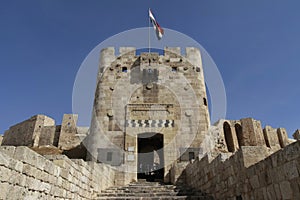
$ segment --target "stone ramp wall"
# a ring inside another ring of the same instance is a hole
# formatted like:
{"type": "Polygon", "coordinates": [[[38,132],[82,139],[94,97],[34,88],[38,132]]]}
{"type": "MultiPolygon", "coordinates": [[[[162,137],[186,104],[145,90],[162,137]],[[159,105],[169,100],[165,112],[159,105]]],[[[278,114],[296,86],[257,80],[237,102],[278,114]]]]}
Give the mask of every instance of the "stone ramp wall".
{"type": "Polygon", "coordinates": [[[221,154],[214,159],[207,156],[188,165],[185,171],[186,184],[192,187],[213,195],[217,199],[240,199],[241,196],[243,200],[254,199],[300,199],[300,153],[300,142],[295,142],[269,156],[267,156],[273,152],[269,152],[269,149],[264,147],[242,147],[238,152],[233,155],[229,153],[221,154]]]}
{"type": "Polygon", "coordinates": [[[71,160],[64,156],[49,156],[48,159],[40,155],[26,147],[22,146],[18,147],[8,146],[2,146],[0,149],[0,199],[67,199],[95,199],[98,193],[107,188],[114,185],[114,181],[115,171],[110,167],[106,165],[92,162],[85,162],[82,160],[71,160]]]}

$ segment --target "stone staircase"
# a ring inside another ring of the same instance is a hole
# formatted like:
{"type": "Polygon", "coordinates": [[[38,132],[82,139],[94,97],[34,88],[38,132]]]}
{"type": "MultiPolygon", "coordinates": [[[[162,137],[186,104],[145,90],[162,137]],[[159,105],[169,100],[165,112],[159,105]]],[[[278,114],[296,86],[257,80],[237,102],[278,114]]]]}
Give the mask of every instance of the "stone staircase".
{"type": "Polygon", "coordinates": [[[181,200],[185,199],[196,200],[213,200],[213,198],[201,192],[181,186],[177,186],[154,182],[139,181],[139,182],[132,183],[126,186],[120,187],[112,187],[108,189],[103,191],[99,194],[97,199],[101,199],[128,200],[142,199],[145,200],[167,200],[176,199],[181,200]]]}

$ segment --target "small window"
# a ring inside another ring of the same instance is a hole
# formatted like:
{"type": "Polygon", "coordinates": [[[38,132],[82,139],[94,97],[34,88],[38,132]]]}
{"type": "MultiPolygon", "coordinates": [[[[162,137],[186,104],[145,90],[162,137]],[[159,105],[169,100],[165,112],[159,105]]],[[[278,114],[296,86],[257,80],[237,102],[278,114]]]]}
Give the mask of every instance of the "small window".
{"type": "Polygon", "coordinates": [[[189,160],[191,160],[195,158],[194,152],[189,152],[189,160]]]}
{"type": "Polygon", "coordinates": [[[177,72],[177,67],[172,67],[172,72],[177,72]]]}
{"type": "Polygon", "coordinates": [[[112,161],[112,156],[113,152],[107,152],[107,155],[106,160],[108,161],[112,161]]]}
{"type": "Polygon", "coordinates": [[[206,98],[203,98],[203,102],[205,106],[207,106],[207,102],[206,98]]]}
{"type": "Polygon", "coordinates": [[[70,128],[71,124],[69,121],[67,124],[70,128]]]}
{"type": "Polygon", "coordinates": [[[109,122],[108,129],[109,131],[113,131],[113,117],[111,116],[107,117],[109,118],[109,122]]]}
{"type": "Polygon", "coordinates": [[[127,72],[127,67],[122,67],[122,72],[126,72],[125,73],[127,72]]]}

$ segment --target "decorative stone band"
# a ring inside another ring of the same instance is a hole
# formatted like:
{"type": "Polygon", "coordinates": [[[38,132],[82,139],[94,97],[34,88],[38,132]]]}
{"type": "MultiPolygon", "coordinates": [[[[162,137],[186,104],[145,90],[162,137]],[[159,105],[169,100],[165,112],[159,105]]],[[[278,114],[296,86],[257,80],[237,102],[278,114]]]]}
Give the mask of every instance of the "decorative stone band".
{"type": "Polygon", "coordinates": [[[174,120],[126,120],[126,127],[157,127],[174,127],[174,120]]]}

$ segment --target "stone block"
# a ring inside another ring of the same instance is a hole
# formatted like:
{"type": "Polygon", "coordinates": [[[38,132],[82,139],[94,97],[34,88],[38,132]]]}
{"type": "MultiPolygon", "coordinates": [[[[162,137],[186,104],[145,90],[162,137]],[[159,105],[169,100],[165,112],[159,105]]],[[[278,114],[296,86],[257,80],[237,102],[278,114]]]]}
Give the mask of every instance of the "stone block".
{"type": "Polygon", "coordinates": [[[39,140],[38,146],[48,146],[46,145],[52,146],[54,143],[55,134],[56,130],[56,126],[44,126],[46,127],[42,127],[39,140]]]}
{"type": "Polygon", "coordinates": [[[0,166],[0,180],[3,182],[9,182],[10,177],[11,175],[11,171],[10,169],[3,166],[0,166]]]}
{"type": "Polygon", "coordinates": [[[18,172],[22,173],[23,169],[23,163],[17,160],[11,159],[10,161],[9,168],[18,172]]]}
{"type": "Polygon", "coordinates": [[[259,180],[257,175],[254,176],[250,178],[250,183],[252,188],[255,189],[259,188],[260,186],[259,180]]]}
{"type": "Polygon", "coordinates": [[[267,188],[267,195],[268,199],[273,200],[271,199],[276,199],[276,195],[273,185],[269,185],[267,188]]]}
{"type": "Polygon", "coordinates": [[[2,166],[9,167],[11,160],[12,160],[9,156],[4,153],[0,151],[0,166],[2,166]]]}
{"type": "Polygon", "coordinates": [[[283,170],[285,171],[285,175],[287,179],[288,180],[289,180],[299,177],[299,175],[297,167],[296,161],[292,161],[290,162],[285,164],[283,168],[284,168],[283,170]]]}
{"type": "Polygon", "coordinates": [[[49,183],[41,182],[40,183],[37,189],[35,190],[39,190],[38,191],[46,193],[46,194],[50,194],[51,188],[52,187],[49,183]]]}
{"type": "Polygon", "coordinates": [[[245,119],[241,119],[242,131],[242,139],[244,143],[245,146],[257,146],[257,145],[261,146],[265,145],[265,143],[263,133],[260,122],[251,118],[243,118],[245,119]]]}
{"type": "Polygon", "coordinates": [[[268,176],[267,171],[264,171],[259,174],[258,175],[260,186],[260,187],[264,187],[268,185],[267,183],[268,179],[268,176]]]}
{"type": "Polygon", "coordinates": [[[65,179],[68,180],[70,180],[70,175],[68,170],[66,169],[61,169],[61,171],[60,176],[65,179]]]}
{"type": "Polygon", "coordinates": [[[283,199],[292,199],[293,195],[292,189],[290,183],[288,181],[284,181],[280,183],[280,189],[282,196],[283,199]]]}
{"type": "Polygon", "coordinates": [[[62,183],[61,187],[68,191],[70,191],[70,182],[68,180],[64,179],[62,179],[62,183]]]}
{"type": "Polygon", "coordinates": [[[245,146],[241,147],[241,148],[243,156],[244,166],[247,167],[248,167],[266,158],[269,154],[268,150],[266,147],[262,146],[245,146]]]}
{"type": "Polygon", "coordinates": [[[62,169],[61,168],[56,166],[54,169],[53,175],[56,177],[59,177],[62,169]]]}
{"type": "Polygon", "coordinates": [[[31,150],[27,147],[23,146],[18,146],[20,147],[17,147],[14,153],[14,154],[13,158],[21,161],[25,163],[27,163],[33,166],[36,166],[37,164],[37,160],[38,154],[31,150]]]}
{"type": "Polygon", "coordinates": [[[278,140],[279,138],[279,143],[281,147],[282,148],[283,148],[289,144],[288,137],[286,130],[283,128],[278,128],[277,130],[278,140]]]}
{"type": "Polygon", "coordinates": [[[10,176],[9,182],[14,185],[25,186],[26,182],[26,176],[22,174],[12,170],[10,176]]]}
{"type": "Polygon", "coordinates": [[[39,180],[32,177],[27,176],[26,179],[25,186],[31,190],[36,190],[38,189],[40,184],[41,184],[41,180],[40,182],[39,180]]]}
{"type": "Polygon", "coordinates": [[[50,180],[49,176],[50,176],[47,172],[43,171],[42,171],[38,169],[36,172],[35,178],[36,178],[44,182],[50,183],[48,182],[50,182],[49,178],[50,180]]]}
{"type": "Polygon", "coordinates": [[[291,186],[293,193],[293,199],[300,199],[300,177],[296,178],[290,181],[291,186]]]}
{"type": "Polygon", "coordinates": [[[0,152],[2,152],[6,154],[11,157],[13,157],[16,147],[14,146],[0,146],[0,152]]]}
{"type": "Polygon", "coordinates": [[[136,48],[134,47],[120,47],[119,50],[120,55],[126,54],[126,56],[131,55],[131,56],[135,56],[136,52],[136,48]]]}
{"type": "Polygon", "coordinates": [[[298,142],[294,142],[294,143],[289,145],[285,148],[284,149],[283,153],[286,154],[284,155],[286,160],[289,161],[296,159],[299,157],[300,147],[300,141],[296,141],[298,142]]]}
{"type": "Polygon", "coordinates": [[[28,193],[28,191],[23,187],[21,187],[17,185],[10,185],[9,189],[9,193],[8,191],[6,198],[8,200],[23,199],[24,199],[24,195],[25,197],[28,193]]]}
{"type": "Polygon", "coordinates": [[[42,156],[38,154],[37,153],[36,162],[36,167],[39,169],[43,171],[46,163],[45,162],[46,159],[42,156]]]}
{"type": "MultiPolygon", "coordinates": [[[[57,185],[57,183],[58,177],[52,176],[54,175],[49,174],[48,179],[48,183],[50,183],[52,185],[57,185]]],[[[46,180],[45,182],[47,182],[46,180]]]]}
{"type": "Polygon", "coordinates": [[[34,167],[29,164],[24,164],[23,167],[23,173],[27,175],[27,176],[36,177],[38,170],[38,169],[34,167]]]}
{"type": "Polygon", "coordinates": [[[293,138],[296,140],[300,140],[300,131],[298,128],[293,134],[293,138]]]}
{"type": "MultiPolygon", "coordinates": [[[[6,199],[7,195],[10,191],[9,190],[9,184],[6,182],[0,182],[0,199],[6,199]]],[[[1,178],[0,180],[2,180],[1,178]]]]}
{"type": "Polygon", "coordinates": [[[56,178],[56,180],[55,185],[58,186],[62,186],[63,184],[63,178],[60,176],[56,178]]]}
{"type": "Polygon", "coordinates": [[[50,174],[53,174],[54,172],[54,167],[57,167],[54,163],[48,160],[45,160],[45,162],[44,171],[50,174]]]}
{"type": "Polygon", "coordinates": [[[68,160],[53,160],[53,163],[58,166],[64,169],[66,169],[70,167],[67,161],[68,160]]]}
{"type": "Polygon", "coordinates": [[[24,197],[25,200],[33,200],[46,199],[45,196],[36,191],[31,191],[27,193],[24,197]]]}

